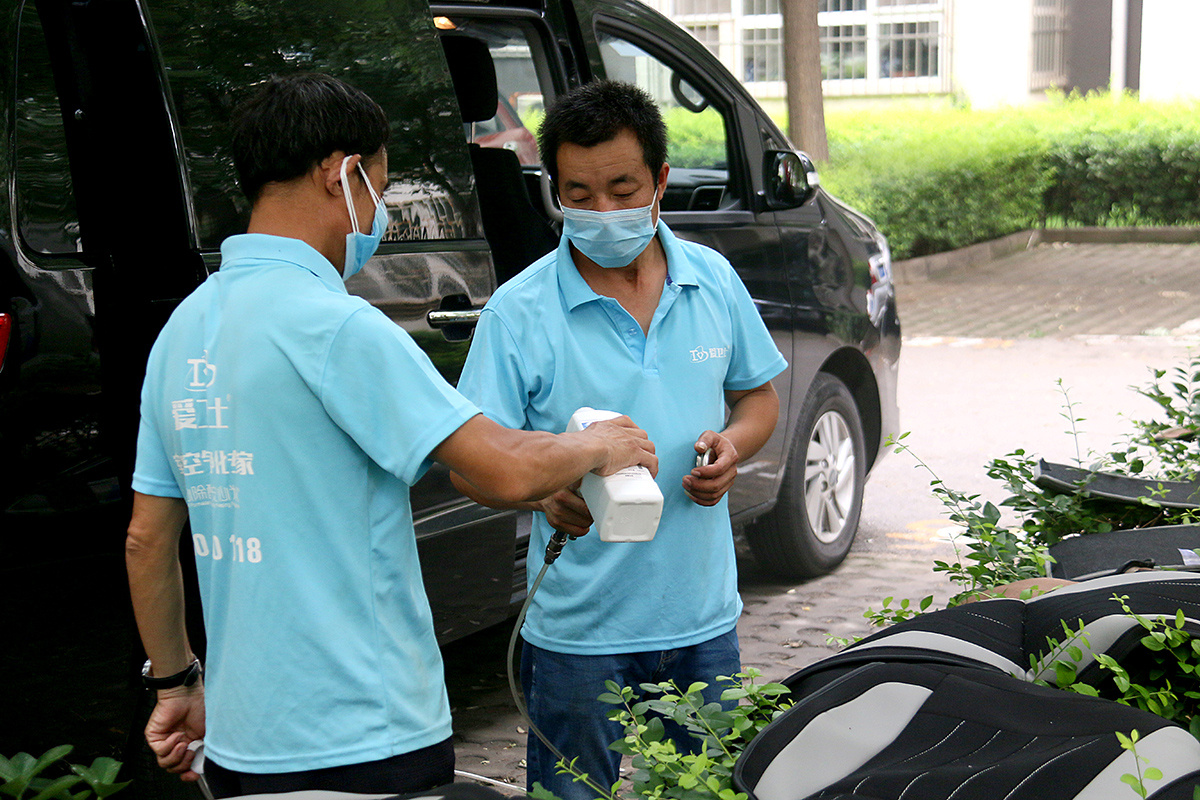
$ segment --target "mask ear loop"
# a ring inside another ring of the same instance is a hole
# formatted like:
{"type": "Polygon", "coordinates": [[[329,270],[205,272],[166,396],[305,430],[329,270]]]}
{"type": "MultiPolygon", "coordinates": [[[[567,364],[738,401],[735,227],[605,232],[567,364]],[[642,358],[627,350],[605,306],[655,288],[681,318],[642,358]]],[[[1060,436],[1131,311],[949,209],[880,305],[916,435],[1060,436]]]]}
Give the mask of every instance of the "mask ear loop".
{"type": "MultiPolygon", "coordinates": [[[[344,198],[346,203],[352,226],[352,231],[356,234],[360,233],[357,221],[357,218],[350,194],[347,170],[347,162],[354,156],[346,156],[341,164],[340,173],[344,198]]],[[[369,182],[367,187],[371,188],[369,182]]],[[[358,168],[361,170],[361,163],[358,168]]]]}
{"type": "Polygon", "coordinates": [[[367,187],[374,204],[377,206],[381,203],[381,198],[374,189],[360,161],[358,165],[358,170],[362,177],[367,187]]]}

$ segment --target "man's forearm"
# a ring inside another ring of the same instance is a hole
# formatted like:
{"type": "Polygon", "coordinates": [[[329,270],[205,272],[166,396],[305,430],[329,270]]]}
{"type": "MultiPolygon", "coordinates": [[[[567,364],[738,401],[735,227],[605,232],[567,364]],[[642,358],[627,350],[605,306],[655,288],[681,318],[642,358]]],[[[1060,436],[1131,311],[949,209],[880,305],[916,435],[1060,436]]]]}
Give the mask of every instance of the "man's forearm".
{"type": "Polygon", "coordinates": [[[645,433],[634,427],[621,427],[613,422],[600,423],[578,433],[556,434],[505,429],[480,414],[458,429],[435,450],[435,458],[450,467],[457,476],[455,483],[467,496],[486,505],[502,508],[527,508],[529,503],[543,498],[572,484],[589,471],[606,469],[610,472],[640,462],[657,472],[657,461],[645,433]]]}
{"type": "Polygon", "coordinates": [[[126,541],[126,561],[132,601],[139,632],[145,649],[151,661],[154,676],[161,677],[174,674],[186,668],[193,658],[185,627],[183,582],[178,554],[179,536],[187,516],[186,504],[182,500],[152,496],[135,493],[134,511],[126,541]]]}
{"type": "Polygon", "coordinates": [[[779,411],[779,401],[773,385],[769,382],[761,386],[743,393],[737,393],[731,404],[731,409],[727,424],[722,433],[736,448],[740,463],[746,461],[759,451],[771,437],[777,423],[779,411]]]}

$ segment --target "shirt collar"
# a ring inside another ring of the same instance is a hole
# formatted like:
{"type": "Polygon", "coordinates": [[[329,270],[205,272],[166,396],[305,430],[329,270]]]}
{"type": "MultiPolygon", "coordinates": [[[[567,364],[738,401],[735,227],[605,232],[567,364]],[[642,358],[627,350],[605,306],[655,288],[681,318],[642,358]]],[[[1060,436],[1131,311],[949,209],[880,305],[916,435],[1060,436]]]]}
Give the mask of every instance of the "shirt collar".
{"type": "MultiPolygon", "coordinates": [[[[573,309],[589,301],[600,299],[601,296],[591,289],[575,267],[567,237],[561,236],[556,254],[557,270],[560,289],[569,309],[573,309]]],[[[698,286],[698,281],[695,269],[683,252],[676,237],[660,216],[656,232],[667,259],[668,273],[668,281],[676,284],[698,286]]]]}
{"type": "Polygon", "coordinates": [[[259,233],[248,233],[228,237],[221,244],[222,263],[221,270],[261,266],[265,262],[285,262],[305,269],[320,279],[330,290],[347,293],[344,280],[338,271],[325,257],[309,244],[298,239],[259,233]]]}

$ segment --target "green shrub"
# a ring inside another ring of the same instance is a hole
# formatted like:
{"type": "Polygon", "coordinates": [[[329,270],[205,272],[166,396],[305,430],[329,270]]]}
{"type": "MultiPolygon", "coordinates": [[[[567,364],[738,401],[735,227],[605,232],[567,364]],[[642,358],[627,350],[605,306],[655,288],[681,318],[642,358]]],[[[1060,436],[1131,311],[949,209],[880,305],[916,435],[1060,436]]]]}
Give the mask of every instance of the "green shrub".
{"type": "Polygon", "coordinates": [[[888,237],[897,259],[958,248],[1047,223],[1058,225],[1170,225],[1200,222],[1200,114],[1195,103],[1155,104],[1101,94],[1085,97],[1059,97],[1035,106],[987,111],[953,108],[831,112],[827,121],[831,158],[821,172],[825,188],[870,215],[888,237]]]}
{"type": "Polygon", "coordinates": [[[25,800],[27,796],[33,800],[103,800],[129,785],[128,781],[116,781],[122,763],[107,757],[96,758],[90,766],[71,763],[66,760],[73,750],[72,745],[63,745],[49,750],[39,757],[23,752],[18,753],[10,759],[0,755],[0,794],[11,800],[25,800]]]}

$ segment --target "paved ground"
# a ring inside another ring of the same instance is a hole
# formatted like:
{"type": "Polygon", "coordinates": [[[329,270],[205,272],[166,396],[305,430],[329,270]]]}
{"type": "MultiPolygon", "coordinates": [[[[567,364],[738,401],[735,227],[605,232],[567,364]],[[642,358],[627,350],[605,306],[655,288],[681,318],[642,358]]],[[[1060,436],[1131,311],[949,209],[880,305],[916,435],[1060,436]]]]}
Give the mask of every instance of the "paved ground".
{"type": "Polygon", "coordinates": [[[899,308],[905,338],[931,336],[992,337],[1010,338],[1090,334],[1117,335],[1200,334],[1200,245],[1136,244],[1111,245],[1058,243],[1041,246],[979,267],[947,271],[932,279],[898,285],[899,308]]]}
{"type": "MultiPolygon", "coordinates": [[[[1071,338],[1098,342],[1160,339],[1189,342],[1200,335],[1200,245],[1054,245],[1041,246],[980,267],[945,271],[932,278],[899,285],[898,290],[906,347],[931,347],[942,341],[970,347],[1006,347],[1015,340],[1071,338]]],[[[779,679],[835,651],[826,636],[852,637],[868,632],[861,612],[887,596],[918,598],[933,594],[940,604],[951,593],[949,583],[929,569],[934,559],[949,556],[951,548],[936,537],[940,520],[922,518],[917,525],[883,522],[887,549],[859,545],[834,574],[798,585],[776,583],[761,573],[748,555],[739,559],[740,586],[746,609],[738,626],[744,665],[759,667],[767,679],[779,679]]],[[[513,795],[523,787],[525,729],[514,708],[502,669],[510,626],[502,626],[447,648],[447,674],[454,714],[459,769],[511,785],[513,795]]],[[[873,498],[888,487],[875,480],[869,488],[873,498]]]]}

